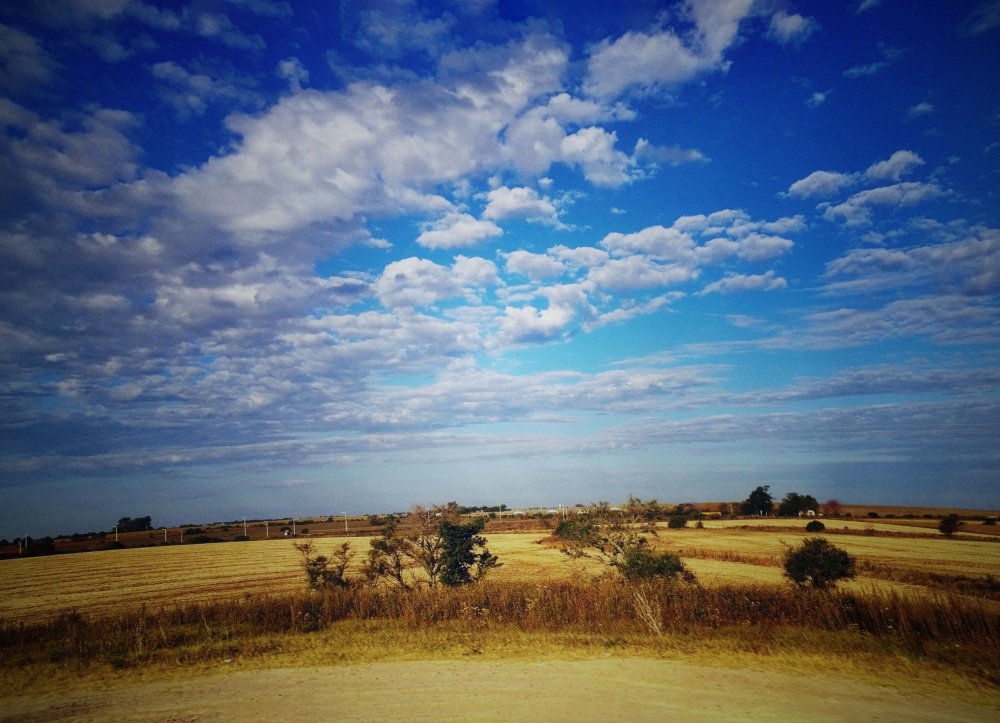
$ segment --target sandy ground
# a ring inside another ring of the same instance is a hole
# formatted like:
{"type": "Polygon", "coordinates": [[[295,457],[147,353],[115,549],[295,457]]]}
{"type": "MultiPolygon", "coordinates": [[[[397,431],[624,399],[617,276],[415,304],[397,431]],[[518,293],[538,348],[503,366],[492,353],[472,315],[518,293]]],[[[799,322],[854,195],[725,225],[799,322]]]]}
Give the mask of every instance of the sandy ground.
{"type": "Polygon", "coordinates": [[[525,720],[667,720],[677,715],[688,720],[763,721],[1000,721],[1000,695],[995,691],[953,693],[946,688],[912,684],[891,686],[832,677],[795,675],[786,672],[710,667],[675,661],[613,658],[578,661],[450,661],[381,663],[351,666],[259,670],[215,675],[183,681],[142,683],[125,688],[46,697],[0,698],[0,723],[39,721],[149,721],[162,723],[285,720],[363,721],[368,720],[465,720],[488,721],[525,720]]]}

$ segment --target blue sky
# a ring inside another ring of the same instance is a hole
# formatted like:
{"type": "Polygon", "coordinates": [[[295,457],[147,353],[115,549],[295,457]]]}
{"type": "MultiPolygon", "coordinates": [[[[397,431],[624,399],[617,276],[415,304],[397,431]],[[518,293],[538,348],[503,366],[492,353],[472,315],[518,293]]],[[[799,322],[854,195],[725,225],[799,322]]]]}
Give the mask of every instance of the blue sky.
{"type": "Polygon", "coordinates": [[[470,0],[345,2],[34,0],[0,8],[0,496],[0,536],[109,528],[119,516],[152,515],[156,523],[406,509],[415,503],[546,505],[641,497],[675,501],[741,500],[757,484],[856,503],[1000,508],[1000,317],[1000,3],[865,0],[842,3],[733,0],[624,3],[470,0]]]}

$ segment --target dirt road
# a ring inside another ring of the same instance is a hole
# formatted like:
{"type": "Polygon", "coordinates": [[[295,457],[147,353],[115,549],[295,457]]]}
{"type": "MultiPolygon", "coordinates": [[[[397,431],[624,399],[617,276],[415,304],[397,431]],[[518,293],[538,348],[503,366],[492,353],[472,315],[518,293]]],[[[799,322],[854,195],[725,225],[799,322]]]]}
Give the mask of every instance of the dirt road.
{"type": "Polygon", "coordinates": [[[286,720],[336,721],[545,720],[651,721],[668,719],[746,721],[1000,721],[1000,695],[994,690],[956,690],[914,683],[890,686],[833,677],[702,666],[678,661],[609,658],[578,661],[527,662],[521,661],[472,661],[398,662],[348,666],[242,671],[178,681],[144,683],[117,690],[103,690],[38,698],[0,698],[0,722],[56,721],[156,721],[160,723],[286,720]]]}

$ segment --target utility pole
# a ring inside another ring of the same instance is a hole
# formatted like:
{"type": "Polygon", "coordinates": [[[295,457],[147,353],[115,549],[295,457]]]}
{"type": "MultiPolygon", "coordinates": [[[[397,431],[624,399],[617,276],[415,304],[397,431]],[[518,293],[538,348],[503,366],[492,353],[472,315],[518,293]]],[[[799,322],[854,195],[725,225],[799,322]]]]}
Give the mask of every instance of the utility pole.
{"type": "Polygon", "coordinates": [[[348,532],[348,521],[346,512],[347,511],[343,512],[345,525],[345,533],[348,532]]]}
{"type": "Polygon", "coordinates": [[[265,525],[266,539],[270,538],[269,537],[269,521],[265,520],[265,525]]]}
{"type": "Polygon", "coordinates": [[[244,537],[247,537],[247,528],[246,519],[244,515],[243,519],[244,533],[244,537]]]}

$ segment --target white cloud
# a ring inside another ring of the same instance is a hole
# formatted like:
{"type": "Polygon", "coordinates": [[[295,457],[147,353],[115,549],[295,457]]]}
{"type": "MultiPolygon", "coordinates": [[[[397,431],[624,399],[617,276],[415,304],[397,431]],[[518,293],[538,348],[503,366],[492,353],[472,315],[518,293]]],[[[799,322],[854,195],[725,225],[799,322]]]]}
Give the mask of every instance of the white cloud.
{"type": "Polygon", "coordinates": [[[549,248],[548,253],[565,262],[577,268],[586,268],[599,265],[605,262],[610,257],[606,251],[592,247],[579,247],[571,248],[561,245],[549,248]]]}
{"type": "MultiPolygon", "coordinates": [[[[547,37],[532,36],[503,47],[453,53],[442,59],[441,82],[420,81],[389,86],[359,81],[338,92],[298,91],[284,98],[259,117],[230,116],[226,125],[241,137],[230,152],[174,179],[172,190],[183,212],[207,219],[249,241],[321,223],[354,223],[371,214],[446,212],[453,207],[436,192],[442,186],[504,166],[510,159],[500,134],[536,98],[556,88],[566,61],[566,52],[547,37]]],[[[585,175],[599,183],[621,183],[629,160],[613,149],[614,137],[599,129],[585,129],[572,136],[557,138],[555,158],[583,166],[585,175]]],[[[495,228],[471,225],[465,243],[497,233],[495,228]]],[[[430,236],[434,243],[458,244],[464,242],[446,229],[443,237],[430,236]]]]}
{"type": "Polygon", "coordinates": [[[853,67],[843,72],[843,76],[853,79],[874,75],[888,67],[889,63],[885,61],[877,61],[872,63],[853,67]]]}
{"type": "Polygon", "coordinates": [[[255,34],[247,35],[234,24],[227,15],[220,13],[199,12],[194,10],[189,6],[184,9],[183,15],[197,34],[203,37],[218,40],[228,47],[236,49],[261,51],[267,46],[264,40],[260,35],[255,34]]]}
{"type": "Polygon", "coordinates": [[[788,190],[789,195],[802,198],[821,197],[833,196],[846,186],[850,185],[855,179],[850,175],[841,173],[824,171],[816,171],[793,183],[788,190]]]}
{"type": "Polygon", "coordinates": [[[34,37],[13,27],[0,24],[0,87],[9,92],[39,91],[53,81],[57,63],[34,37]]]}
{"type": "Polygon", "coordinates": [[[752,4],[751,0],[688,0],[682,10],[694,21],[696,30],[692,37],[684,38],[667,29],[645,32],[628,32],[614,40],[604,39],[591,50],[584,86],[585,93],[597,98],[613,99],[632,87],[648,92],[690,81],[702,72],[724,68],[723,53],[735,41],[741,21],[748,15],[752,4]]]}
{"type": "Polygon", "coordinates": [[[794,245],[793,241],[777,236],[768,236],[756,233],[750,233],[746,237],[739,239],[739,248],[736,255],[741,259],[749,261],[761,261],[779,256],[790,250],[794,245]]]}
{"type": "Polygon", "coordinates": [[[857,9],[856,12],[860,14],[861,13],[876,7],[881,4],[882,0],[861,0],[857,9]]]}
{"type": "Polygon", "coordinates": [[[559,159],[567,163],[579,165],[586,179],[597,186],[618,186],[632,179],[632,160],[622,152],[615,149],[617,134],[598,127],[587,127],[561,139],[559,159]]]}
{"type": "Polygon", "coordinates": [[[866,180],[873,181],[899,181],[902,176],[906,175],[916,168],[925,163],[919,155],[911,151],[904,150],[894,152],[889,159],[874,164],[866,170],[864,176],[866,180]]]}
{"type": "Polygon", "coordinates": [[[810,98],[805,101],[806,105],[811,108],[817,108],[824,103],[832,93],[832,89],[821,92],[814,92],[810,98]]]}
{"type": "Polygon", "coordinates": [[[278,76],[288,81],[290,89],[294,91],[301,89],[302,85],[308,83],[309,79],[309,72],[298,57],[290,57],[279,62],[276,71],[278,76]]]}
{"type": "Polygon", "coordinates": [[[417,239],[417,243],[428,248],[452,248],[473,246],[485,240],[499,236],[503,233],[501,229],[490,221],[477,220],[469,214],[453,212],[449,212],[447,215],[430,224],[426,224],[424,229],[417,239]]]}
{"type": "Polygon", "coordinates": [[[504,186],[489,191],[486,195],[488,203],[481,217],[496,221],[514,218],[532,221],[543,222],[555,225],[559,225],[556,206],[550,198],[540,195],[533,189],[526,187],[509,188],[504,186]]]}
{"type": "Polygon", "coordinates": [[[179,118],[203,114],[210,103],[220,103],[250,106],[260,105],[262,101],[258,93],[254,89],[254,83],[251,79],[232,77],[218,77],[203,69],[203,72],[192,72],[171,61],[164,61],[153,65],[150,70],[154,78],[161,82],[158,93],[162,100],[172,106],[179,118]]]}
{"type": "Polygon", "coordinates": [[[1000,0],[984,0],[958,25],[958,33],[965,35],[977,35],[991,30],[1000,26],[1000,0]]]}
{"type": "Polygon", "coordinates": [[[375,293],[385,307],[400,307],[429,306],[439,301],[458,297],[462,292],[462,285],[452,271],[429,260],[412,257],[389,263],[373,287],[375,293]]]}
{"type": "Polygon", "coordinates": [[[549,278],[554,278],[563,274],[566,270],[563,264],[558,260],[549,255],[532,253],[524,250],[517,250],[502,255],[506,262],[505,267],[508,272],[525,275],[533,281],[549,278]]]}
{"type": "Polygon", "coordinates": [[[790,14],[783,10],[779,10],[772,17],[769,25],[768,36],[784,45],[791,44],[801,44],[813,33],[819,29],[818,23],[814,20],[798,14],[790,14]]]}
{"type": "Polygon", "coordinates": [[[658,225],[646,228],[636,233],[626,234],[615,232],[609,234],[600,242],[601,246],[615,255],[641,253],[657,259],[688,262],[693,262],[695,255],[695,244],[690,235],[675,228],[667,228],[658,225]]]}
{"type": "Polygon", "coordinates": [[[678,146],[655,146],[651,144],[644,138],[640,138],[637,142],[632,156],[639,161],[647,161],[675,166],[685,163],[698,162],[703,162],[708,160],[702,153],[694,149],[684,149],[678,146]]]}
{"type": "Polygon", "coordinates": [[[88,187],[107,186],[120,181],[130,181],[137,175],[139,148],[131,142],[126,134],[139,123],[136,117],[126,111],[98,108],[87,114],[67,115],[63,121],[45,120],[6,99],[0,98],[0,125],[17,130],[16,136],[9,141],[9,154],[27,178],[27,182],[36,187],[44,194],[51,194],[55,188],[80,189],[88,187]]]}
{"type": "Polygon", "coordinates": [[[499,283],[496,266],[492,261],[477,257],[467,257],[459,255],[450,269],[428,260],[412,257],[392,262],[386,266],[382,273],[372,286],[373,291],[386,308],[429,306],[441,301],[467,296],[474,302],[478,302],[478,298],[472,290],[480,290],[499,283]]]}
{"type": "Polygon", "coordinates": [[[637,289],[672,286],[690,281],[698,277],[699,273],[698,269],[692,265],[684,264],[660,264],[642,255],[633,255],[623,258],[610,260],[600,266],[591,268],[587,278],[606,289],[615,290],[637,289]]]}
{"type": "Polygon", "coordinates": [[[908,109],[907,118],[913,118],[930,114],[935,111],[935,107],[930,102],[922,102],[911,107],[908,109]]]}
{"type": "Polygon", "coordinates": [[[932,183],[906,182],[862,191],[850,197],[846,202],[837,205],[821,204],[824,218],[828,220],[841,220],[849,226],[863,225],[871,221],[870,207],[875,206],[900,207],[913,205],[939,197],[945,193],[941,187],[932,183]]]}
{"type": "Polygon", "coordinates": [[[698,295],[704,295],[710,293],[727,293],[745,291],[769,291],[787,288],[787,282],[784,278],[776,276],[772,269],[762,275],[746,275],[729,273],[722,279],[706,286],[698,295]]]}
{"type": "MultiPolygon", "coordinates": [[[[828,263],[825,278],[830,282],[826,290],[836,292],[869,293],[875,290],[915,287],[932,287],[969,294],[990,294],[1000,288],[1000,230],[982,227],[977,227],[954,241],[949,234],[945,241],[903,249],[855,249],[844,256],[828,263]]],[[[931,240],[938,236],[932,228],[920,233],[931,240]]]]}

